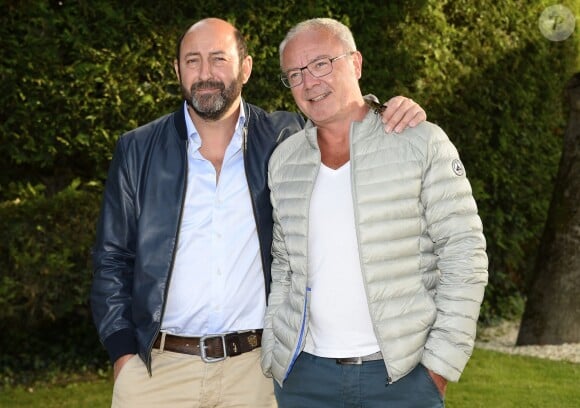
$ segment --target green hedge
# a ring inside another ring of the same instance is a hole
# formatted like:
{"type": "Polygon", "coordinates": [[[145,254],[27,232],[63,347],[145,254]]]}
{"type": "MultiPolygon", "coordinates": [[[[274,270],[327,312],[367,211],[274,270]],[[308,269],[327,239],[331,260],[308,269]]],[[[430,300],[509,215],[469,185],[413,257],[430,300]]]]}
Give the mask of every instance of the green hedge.
{"type": "MultiPolygon", "coordinates": [[[[562,99],[563,88],[574,70],[575,58],[578,54],[578,35],[565,42],[550,42],[542,36],[538,28],[538,17],[549,2],[493,1],[463,1],[429,2],[405,16],[405,22],[392,30],[403,33],[404,37],[388,36],[398,45],[399,59],[405,64],[393,77],[404,80],[397,84],[396,93],[409,94],[426,106],[430,120],[437,122],[444,128],[458,147],[472,183],[484,225],[490,261],[490,281],[481,318],[488,321],[500,316],[508,317],[521,311],[522,303],[519,295],[524,288],[528,272],[532,269],[536,252],[546,216],[561,149],[561,140],[565,126],[562,99]],[[401,77],[399,72],[409,72],[401,77]]],[[[380,65],[388,65],[388,59],[380,59],[380,65]]],[[[574,2],[576,10],[580,11],[579,2],[574,2]]]]}
{"type": "MultiPolygon", "coordinates": [[[[0,363],[13,361],[15,344],[32,367],[48,359],[45,351],[71,350],[75,356],[101,354],[86,303],[91,271],[87,263],[103,183],[115,140],[125,131],[175,109],[181,100],[172,65],[176,39],[183,30],[199,18],[216,16],[228,19],[245,33],[255,62],[252,77],[243,92],[247,100],[268,109],[295,109],[290,93],[278,83],[278,45],[287,30],[298,21],[316,16],[332,16],[350,25],[364,58],[362,88],[385,100],[396,93],[410,96],[424,106],[430,120],[441,125],[457,145],[469,175],[485,226],[490,262],[490,282],[482,311],[482,321],[511,315],[521,310],[521,293],[533,261],[546,214],[558,162],[565,117],[561,91],[578,64],[578,26],[574,37],[562,42],[550,42],[539,33],[538,17],[549,1],[445,1],[431,0],[398,2],[329,0],[299,2],[250,0],[246,1],[162,2],[86,0],[68,1],[29,0],[5,4],[0,22],[0,164],[0,218],[2,222],[0,249],[0,328],[12,334],[0,338],[0,363]],[[13,328],[18,322],[27,325],[26,334],[13,328]],[[42,354],[35,351],[40,343],[45,344],[42,354]]],[[[564,2],[580,16],[580,0],[564,2]]]]}
{"type": "Polygon", "coordinates": [[[9,220],[0,231],[0,331],[4,334],[0,338],[0,379],[9,370],[34,371],[56,365],[61,367],[78,362],[79,358],[83,361],[103,361],[103,353],[92,326],[87,296],[91,282],[90,251],[94,235],[94,221],[99,213],[100,189],[84,186],[84,190],[77,179],[70,186],[49,197],[44,194],[42,187],[29,186],[22,199],[0,204],[0,219],[9,220]]]}

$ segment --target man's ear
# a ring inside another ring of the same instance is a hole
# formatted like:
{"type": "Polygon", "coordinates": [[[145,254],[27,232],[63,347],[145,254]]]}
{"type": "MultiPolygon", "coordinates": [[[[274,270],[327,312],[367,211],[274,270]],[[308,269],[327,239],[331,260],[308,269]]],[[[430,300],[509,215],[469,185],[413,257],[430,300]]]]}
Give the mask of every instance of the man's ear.
{"type": "Polygon", "coordinates": [[[362,55],[359,51],[355,51],[352,56],[356,75],[359,80],[362,76],[362,69],[363,59],[362,55]]]}
{"type": "Polygon", "coordinates": [[[174,59],[174,69],[176,76],[178,80],[178,82],[181,82],[180,77],[179,61],[176,59],[174,59]]]}
{"type": "Polygon", "coordinates": [[[250,56],[246,56],[242,62],[242,66],[241,66],[243,78],[243,84],[247,83],[251,75],[253,63],[252,57],[250,56]]]}

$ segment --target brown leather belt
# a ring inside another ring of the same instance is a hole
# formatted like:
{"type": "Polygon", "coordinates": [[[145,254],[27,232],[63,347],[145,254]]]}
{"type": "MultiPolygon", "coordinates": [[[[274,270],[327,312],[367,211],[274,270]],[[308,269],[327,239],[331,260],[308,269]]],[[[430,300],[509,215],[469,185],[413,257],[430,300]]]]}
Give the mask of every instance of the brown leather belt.
{"type": "Polygon", "coordinates": [[[237,356],[243,353],[249,352],[261,346],[262,329],[255,330],[197,337],[184,337],[165,334],[164,344],[162,344],[163,333],[159,333],[152,347],[169,351],[200,356],[204,362],[216,362],[224,360],[227,357],[237,356]]]}
{"type": "Polygon", "coordinates": [[[369,355],[359,357],[339,358],[335,358],[336,364],[345,365],[360,365],[364,362],[382,360],[382,354],[380,351],[369,355]]]}

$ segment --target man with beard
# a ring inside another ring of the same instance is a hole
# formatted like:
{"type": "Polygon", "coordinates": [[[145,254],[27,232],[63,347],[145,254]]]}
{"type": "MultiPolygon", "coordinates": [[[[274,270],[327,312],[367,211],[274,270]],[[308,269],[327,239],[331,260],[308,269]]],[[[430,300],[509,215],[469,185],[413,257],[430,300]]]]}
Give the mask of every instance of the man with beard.
{"type": "MultiPolygon", "coordinates": [[[[275,406],[272,382],[262,375],[259,364],[262,327],[270,281],[272,217],[266,171],[270,155],[278,142],[301,129],[305,122],[299,114],[286,112],[268,113],[242,100],[240,91],[251,75],[252,61],[241,33],[227,22],[213,18],[200,21],[190,27],[178,42],[175,69],[185,101],[180,109],[123,135],[118,141],[109,170],[93,254],[94,276],[91,297],[93,316],[100,338],[114,363],[113,407],[180,407],[275,406]]],[[[422,108],[406,98],[398,97],[391,100],[384,116],[398,126],[415,125],[426,118],[422,108]]]]}

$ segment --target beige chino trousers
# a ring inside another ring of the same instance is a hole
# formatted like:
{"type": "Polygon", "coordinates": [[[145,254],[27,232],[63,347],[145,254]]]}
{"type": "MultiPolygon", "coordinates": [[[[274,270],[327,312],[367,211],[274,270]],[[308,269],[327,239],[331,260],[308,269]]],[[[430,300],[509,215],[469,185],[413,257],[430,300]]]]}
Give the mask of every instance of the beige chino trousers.
{"type": "Polygon", "coordinates": [[[112,408],[145,408],[149,407],[194,408],[231,408],[235,407],[270,408],[276,407],[273,389],[273,380],[265,377],[260,368],[260,348],[252,351],[214,363],[205,363],[197,356],[153,349],[152,354],[152,376],[150,377],[144,364],[138,356],[131,358],[121,370],[114,385],[112,403],[112,408]]]}

